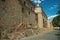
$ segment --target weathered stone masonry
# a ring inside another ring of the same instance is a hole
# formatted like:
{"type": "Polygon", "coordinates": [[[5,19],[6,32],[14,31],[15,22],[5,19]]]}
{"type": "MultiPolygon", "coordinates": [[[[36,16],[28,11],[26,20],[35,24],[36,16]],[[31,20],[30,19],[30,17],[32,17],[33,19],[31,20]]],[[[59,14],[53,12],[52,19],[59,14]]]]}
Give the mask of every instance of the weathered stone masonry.
{"type": "Polygon", "coordinates": [[[32,35],[40,33],[40,28],[43,28],[43,24],[44,26],[43,21],[43,17],[44,19],[46,22],[47,18],[43,16],[47,16],[42,14],[45,14],[41,12],[43,10],[40,10],[40,13],[41,14],[35,13],[34,9],[35,11],[35,6],[32,4],[30,0],[0,0],[0,30],[1,38],[0,36],[1,40],[17,40],[21,38],[27,37],[32,35]],[[40,21],[39,22],[39,20],[40,20],[40,21]],[[45,19],[46,19],[46,20],[45,20],[45,19]]]}
{"type": "Polygon", "coordinates": [[[1,34],[1,40],[15,40],[19,38],[21,38],[27,36],[33,35],[34,33],[34,32],[38,31],[36,29],[37,24],[35,19],[37,18],[35,18],[36,16],[36,15],[33,10],[35,10],[31,8],[33,7],[32,4],[31,5],[29,0],[28,1],[26,0],[0,0],[0,20],[1,34]],[[20,4],[20,2],[21,2],[21,3],[20,4]],[[36,31],[35,31],[35,30],[36,30],[36,31]]]}

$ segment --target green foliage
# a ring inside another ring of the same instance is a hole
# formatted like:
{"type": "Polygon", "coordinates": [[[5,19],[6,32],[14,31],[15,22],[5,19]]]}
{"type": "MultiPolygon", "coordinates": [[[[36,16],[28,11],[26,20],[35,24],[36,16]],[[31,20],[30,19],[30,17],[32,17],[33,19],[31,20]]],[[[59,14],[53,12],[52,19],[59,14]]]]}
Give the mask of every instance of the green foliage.
{"type": "Polygon", "coordinates": [[[60,27],[60,16],[56,16],[53,20],[52,23],[54,27],[60,27]]]}
{"type": "Polygon", "coordinates": [[[59,15],[57,16],[53,19],[52,23],[54,27],[60,27],[60,10],[58,10],[57,14],[59,15]]]}

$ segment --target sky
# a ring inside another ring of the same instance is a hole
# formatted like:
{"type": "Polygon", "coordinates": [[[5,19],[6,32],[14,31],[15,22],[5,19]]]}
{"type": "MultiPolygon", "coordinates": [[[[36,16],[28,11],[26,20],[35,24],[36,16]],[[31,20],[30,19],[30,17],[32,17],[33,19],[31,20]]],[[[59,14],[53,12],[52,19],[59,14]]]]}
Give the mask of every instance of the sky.
{"type": "Polygon", "coordinates": [[[54,17],[58,15],[56,14],[58,10],[58,6],[60,5],[60,0],[38,0],[38,3],[34,0],[31,1],[35,4],[33,5],[35,5],[39,4],[42,8],[45,13],[48,17],[48,19],[54,18],[54,17]]]}

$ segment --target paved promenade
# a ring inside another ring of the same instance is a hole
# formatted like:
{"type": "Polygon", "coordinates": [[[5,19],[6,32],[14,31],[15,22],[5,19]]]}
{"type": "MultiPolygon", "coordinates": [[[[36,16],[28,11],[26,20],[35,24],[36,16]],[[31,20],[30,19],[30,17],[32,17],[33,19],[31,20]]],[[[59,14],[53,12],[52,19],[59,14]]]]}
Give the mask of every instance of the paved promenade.
{"type": "Polygon", "coordinates": [[[23,38],[20,40],[60,40],[60,31],[59,33],[60,30],[53,30],[47,33],[41,33],[41,34],[29,37],[23,38]]]}

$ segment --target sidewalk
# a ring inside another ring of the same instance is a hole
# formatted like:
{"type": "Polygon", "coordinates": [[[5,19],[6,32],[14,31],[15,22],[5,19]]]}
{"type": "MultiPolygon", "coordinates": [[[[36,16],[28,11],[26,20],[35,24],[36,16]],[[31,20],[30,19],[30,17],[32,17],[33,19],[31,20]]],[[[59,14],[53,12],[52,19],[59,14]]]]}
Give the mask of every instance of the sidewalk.
{"type": "MultiPolygon", "coordinates": [[[[48,30],[50,31],[45,31],[36,35],[31,36],[29,37],[25,37],[20,40],[29,40],[27,39],[31,40],[35,39],[33,40],[39,40],[34,38],[40,35],[41,37],[42,35],[50,32],[54,30],[48,30]]],[[[41,38],[41,40],[42,40],[42,39],[41,38]]]]}

